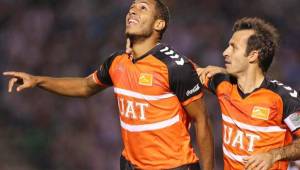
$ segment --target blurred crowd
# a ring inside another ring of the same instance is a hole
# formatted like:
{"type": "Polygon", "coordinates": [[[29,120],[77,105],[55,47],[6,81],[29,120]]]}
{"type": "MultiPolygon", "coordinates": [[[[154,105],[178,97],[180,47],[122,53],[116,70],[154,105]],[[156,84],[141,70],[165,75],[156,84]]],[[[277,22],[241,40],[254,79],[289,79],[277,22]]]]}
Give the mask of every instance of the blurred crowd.
{"type": "MultiPolygon", "coordinates": [[[[3,75],[0,81],[0,170],[119,170],[119,158],[122,146],[118,113],[112,89],[110,88],[88,99],[62,97],[37,89],[28,90],[20,93],[7,93],[7,79],[3,75]]],[[[0,0],[0,72],[11,70],[23,71],[39,75],[64,76],[87,76],[97,69],[104,60],[113,52],[124,49],[125,43],[124,29],[125,25],[125,16],[131,1],[127,0],[0,0]]],[[[281,35],[280,47],[270,71],[269,76],[295,88],[300,89],[300,26],[300,0],[260,0],[250,1],[228,0],[165,0],[171,11],[171,22],[163,40],[194,61],[201,66],[212,65],[223,65],[222,53],[231,35],[231,28],[236,19],[247,16],[256,16],[268,20],[278,28],[281,35]]],[[[216,151],[216,170],[222,169],[221,130],[220,122],[221,118],[215,97],[207,93],[208,110],[214,128],[216,151]]]]}

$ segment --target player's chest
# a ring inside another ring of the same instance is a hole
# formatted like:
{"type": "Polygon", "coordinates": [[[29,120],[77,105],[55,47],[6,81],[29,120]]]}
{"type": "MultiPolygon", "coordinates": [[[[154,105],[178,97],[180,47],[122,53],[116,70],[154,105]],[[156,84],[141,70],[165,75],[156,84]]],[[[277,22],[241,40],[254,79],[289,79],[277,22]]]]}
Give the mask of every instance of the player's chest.
{"type": "Polygon", "coordinates": [[[273,123],[278,122],[278,123],[282,121],[282,102],[278,98],[278,97],[266,92],[262,91],[258,91],[251,94],[247,96],[241,96],[239,92],[236,90],[219,98],[221,104],[222,112],[227,115],[235,119],[251,122],[252,121],[257,123],[260,122],[263,124],[273,122],[273,123]]]}
{"type": "Polygon", "coordinates": [[[133,62],[120,62],[111,69],[110,73],[114,86],[118,88],[130,90],[144,93],[149,94],[156,95],[164,93],[169,90],[169,83],[168,72],[167,68],[161,65],[153,63],[145,62],[131,63],[133,62]]]}

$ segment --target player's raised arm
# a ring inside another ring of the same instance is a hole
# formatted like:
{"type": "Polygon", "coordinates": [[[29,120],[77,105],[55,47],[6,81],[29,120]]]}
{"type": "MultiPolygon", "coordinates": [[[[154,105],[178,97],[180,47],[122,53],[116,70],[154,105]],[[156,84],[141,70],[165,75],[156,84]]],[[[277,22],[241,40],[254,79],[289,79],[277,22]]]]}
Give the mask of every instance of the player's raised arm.
{"type": "Polygon", "coordinates": [[[16,91],[19,92],[25,89],[30,88],[39,87],[46,90],[60,95],[76,97],[86,97],[90,96],[94,94],[102,89],[94,80],[92,75],[87,77],[81,78],[58,78],[42,76],[36,76],[28,74],[28,73],[12,71],[7,71],[9,72],[4,72],[3,75],[11,77],[8,84],[8,92],[12,92],[13,90],[14,85],[17,84],[17,86],[16,91]]]}

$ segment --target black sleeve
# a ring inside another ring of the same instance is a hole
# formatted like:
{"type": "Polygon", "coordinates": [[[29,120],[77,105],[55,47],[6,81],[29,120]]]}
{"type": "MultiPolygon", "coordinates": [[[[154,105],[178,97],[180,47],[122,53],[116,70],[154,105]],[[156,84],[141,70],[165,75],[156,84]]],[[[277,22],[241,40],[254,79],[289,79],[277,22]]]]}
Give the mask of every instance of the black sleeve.
{"type": "Polygon", "coordinates": [[[207,87],[209,90],[215,94],[216,92],[216,90],[218,86],[221,82],[226,81],[231,82],[235,80],[232,80],[233,78],[226,74],[220,73],[215,75],[209,80],[207,87]]]}
{"type": "Polygon", "coordinates": [[[176,95],[178,98],[180,102],[184,102],[193,97],[199,95],[202,91],[202,84],[201,84],[198,76],[192,64],[189,60],[185,59],[184,65],[180,65],[174,64],[169,69],[169,77],[170,81],[169,82],[171,89],[176,95]]]}
{"type": "Polygon", "coordinates": [[[97,71],[97,77],[100,82],[108,86],[112,86],[113,84],[111,78],[109,74],[109,70],[111,65],[116,57],[121,53],[119,52],[115,52],[117,53],[114,53],[107,59],[105,61],[100,67],[97,71]]]}
{"type": "Polygon", "coordinates": [[[300,99],[299,94],[296,90],[289,88],[291,87],[285,86],[283,84],[281,91],[280,89],[280,94],[282,98],[283,103],[283,107],[284,121],[290,129],[293,132],[298,131],[296,130],[300,129],[300,99]]]}
{"type": "Polygon", "coordinates": [[[200,82],[199,78],[195,69],[194,66],[189,59],[175,51],[174,49],[164,44],[160,44],[157,48],[153,55],[167,66],[168,70],[169,84],[170,89],[178,98],[181,103],[185,102],[194,97],[199,96],[202,94],[202,85],[200,82]]]}

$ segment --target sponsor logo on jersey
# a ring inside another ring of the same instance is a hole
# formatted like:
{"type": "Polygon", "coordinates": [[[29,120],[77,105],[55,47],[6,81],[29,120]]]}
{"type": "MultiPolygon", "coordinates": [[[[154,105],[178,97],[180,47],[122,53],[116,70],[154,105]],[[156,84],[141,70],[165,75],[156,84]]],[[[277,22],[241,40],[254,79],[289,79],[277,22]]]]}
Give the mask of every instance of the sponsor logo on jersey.
{"type": "Polygon", "coordinates": [[[271,109],[257,106],[255,106],[252,111],[251,117],[264,120],[268,120],[270,112],[270,110],[271,109]]]}
{"type": "Polygon", "coordinates": [[[141,73],[139,79],[139,84],[141,85],[148,86],[152,86],[153,84],[153,75],[148,73],[141,73]]]}
{"type": "Polygon", "coordinates": [[[189,90],[186,92],[186,96],[190,96],[192,94],[196,92],[200,89],[199,84],[197,84],[197,85],[192,88],[194,89],[189,90]]]}

